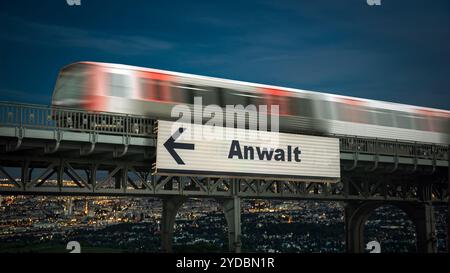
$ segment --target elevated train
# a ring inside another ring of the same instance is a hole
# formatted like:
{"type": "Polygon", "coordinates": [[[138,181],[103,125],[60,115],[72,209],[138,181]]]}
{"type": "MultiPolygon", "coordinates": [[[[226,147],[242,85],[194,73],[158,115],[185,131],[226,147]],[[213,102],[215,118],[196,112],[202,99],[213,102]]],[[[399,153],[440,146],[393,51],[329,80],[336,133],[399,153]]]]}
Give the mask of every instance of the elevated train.
{"type": "Polygon", "coordinates": [[[124,65],[93,62],[77,62],[64,67],[59,74],[52,97],[52,105],[58,107],[68,107],[97,112],[108,112],[144,116],[156,119],[177,120],[171,117],[172,107],[178,104],[193,105],[193,97],[201,97],[204,105],[269,105],[279,105],[280,131],[294,133],[329,135],[344,135],[410,142],[418,142],[450,145],[450,111],[331,94],[223,79],[124,65]]]}

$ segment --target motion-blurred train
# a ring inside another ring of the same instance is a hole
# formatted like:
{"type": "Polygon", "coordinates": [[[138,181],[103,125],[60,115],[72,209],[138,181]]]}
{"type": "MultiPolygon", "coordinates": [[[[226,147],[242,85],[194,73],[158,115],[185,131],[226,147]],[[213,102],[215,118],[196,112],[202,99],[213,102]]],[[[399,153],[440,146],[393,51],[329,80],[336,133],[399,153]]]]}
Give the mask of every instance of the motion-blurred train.
{"type": "Polygon", "coordinates": [[[193,105],[195,97],[202,97],[204,105],[269,105],[279,105],[280,131],[284,132],[358,136],[372,138],[443,144],[450,145],[450,111],[379,101],[287,88],[166,71],[124,65],[92,62],[78,62],[65,67],[60,71],[53,94],[52,106],[77,108],[89,111],[107,112],[145,116],[157,119],[174,120],[171,116],[172,106],[179,104],[193,105]]]}

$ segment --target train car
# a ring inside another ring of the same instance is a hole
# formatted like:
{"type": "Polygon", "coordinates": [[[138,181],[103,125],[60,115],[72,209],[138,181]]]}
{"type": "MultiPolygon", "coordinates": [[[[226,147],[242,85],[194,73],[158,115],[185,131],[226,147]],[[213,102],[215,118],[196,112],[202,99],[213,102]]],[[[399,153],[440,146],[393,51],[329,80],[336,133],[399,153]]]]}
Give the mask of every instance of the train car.
{"type": "Polygon", "coordinates": [[[56,107],[68,107],[97,112],[106,112],[144,116],[156,119],[177,120],[171,116],[172,107],[179,104],[193,105],[195,97],[202,97],[202,105],[268,105],[279,105],[280,132],[328,135],[343,135],[392,140],[450,145],[450,111],[331,94],[216,78],[154,69],[115,64],[92,62],[78,62],[64,67],[59,74],[52,97],[52,105],[56,107]]]}

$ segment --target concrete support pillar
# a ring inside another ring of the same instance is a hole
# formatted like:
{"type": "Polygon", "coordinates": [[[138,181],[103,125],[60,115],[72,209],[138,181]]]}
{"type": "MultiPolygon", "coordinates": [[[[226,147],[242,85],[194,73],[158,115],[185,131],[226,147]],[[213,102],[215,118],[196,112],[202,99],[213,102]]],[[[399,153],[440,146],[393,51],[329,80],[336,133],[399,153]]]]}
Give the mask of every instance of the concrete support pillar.
{"type": "MultiPolygon", "coordinates": [[[[405,212],[415,225],[416,237],[416,247],[418,252],[427,253],[435,253],[437,250],[437,244],[435,228],[435,219],[433,206],[429,203],[410,204],[408,203],[392,203],[405,212]]],[[[364,225],[370,215],[375,209],[384,203],[367,201],[365,202],[350,202],[346,203],[344,211],[346,246],[346,251],[350,253],[361,253],[365,252],[364,237],[364,225]]]]}
{"type": "Polygon", "coordinates": [[[123,166],[122,169],[121,169],[114,175],[115,189],[123,189],[125,192],[128,177],[128,173],[127,166],[123,166]]]}
{"type": "Polygon", "coordinates": [[[25,160],[22,165],[21,174],[21,179],[22,185],[24,188],[25,190],[25,186],[30,180],[30,170],[29,168],[30,162],[29,160],[25,160]]]}
{"type": "Polygon", "coordinates": [[[172,247],[173,237],[175,218],[178,211],[181,206],[184,202],[186,198],[182,197],[170,197],[163,200],[163,206],[161,222],[160,226],[161,232],[161,252],[171,252],[173,251],[172,247]]]}
{"type": "Polygon", "coordinates": [[[447,253],[450,253],[450,144],[448,147],[447,159],[448,163],[448,177],[447,196],[448,201],[447,220],[447,253]]]}
{"type": "Polygon", "coordinates": [[[64,173],[64,161],[60,159],[59,164],[56,168],[57,176],[57,182],[59,187],[63,187],[64,173]]]}
{"type": "Polygon", "coordinates": [[[435,221],[434,210],[432,205],[427,203],[412,206],[409,214],[416,227],[416,239],[417,251],[421,253],[437,253],[437,242],[435,226],[435,221]]]}
{"type": "Polygon", "coordinates": [[[96,186],[97,180],[96,182],[97,176],[97,168],[98,166],[94,164],[92,164],[89,169],[88,182],[88,183],[92,185],[93,188],[97,187],[96,186]]]}
{"type": "Polygon", "coordinates": [[[364,234],[363,236],[364,219],[367,219],[367,216],[363,218],[364,214],[358,213],[358,208],[360,207],[360,203],[350,202],[345,203],[344,212],[345,235],[346,241],[346,253],[363,253],[365,248],[364,245],[364,234]]]}
{"type": "Polygon", "coordinates": [[[231,252],[240,253],[242,244],[241,241],[241,201],[239,197],[235,196],[234,197],[221,200],[218,201],[221,205],[224,212],[228,227],[229,251],[231,252]]]}

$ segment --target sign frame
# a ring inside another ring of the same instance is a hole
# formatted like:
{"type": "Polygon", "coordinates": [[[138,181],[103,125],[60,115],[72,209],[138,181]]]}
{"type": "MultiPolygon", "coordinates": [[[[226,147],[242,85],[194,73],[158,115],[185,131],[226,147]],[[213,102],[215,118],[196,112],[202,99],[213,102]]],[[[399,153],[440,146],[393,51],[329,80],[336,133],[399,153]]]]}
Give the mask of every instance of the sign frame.
{"type": "MultiPolygon", "coordinates": [[[[319,143],[334,143],[333,157],[333,165],[335,176],[305,175],[303,174],[265,173],[254,171],[243,171],[227,170],[197,169],[189,167],[189,163],[190,159],[189,154],[195,153],[195,149],[204,144],[205,141],[183,139],[183,135],[192,128],[206,127],[207,125],[184,123],[158,120],[157,125],[157,129],[156,161],[152,174],[168,176],[174,175],[177,176],[195,176],[200,177],[223,178],[260,179],[264,180],[287,181],[328,182],[340,182],[340,160],[339,139],[331,137],[315,136],[280,133],[263,131],[264,134],[276,134],[284,136],[288,136],[293,139],[300,138],[313,139],[319,143]],[[178,131],[173,129],[181,125],[178,131]],[[175,165],[174,162],[177,163],[176,168],[170,167],[175,165]],[[170,126],[170,133],[167,131],[170,126]],[[164,153],[164,159],[161,158],[164,153]],[[170,155],[169,160],[167,155],[170,155]],[[166,162],[171,160],[173,162],[166,162]]],[[[219,127],[225,130],[243,130],[248,132],[252,130],[249,130],[224,127],[219,127]]],[[[231,144],[233,139],[222,140],[231,144]]],[[[280,159],[281,165],[287,161],[287,155],[282,162],[280,159]]],[[[300,160],[297,164],[303,164],[300,160]]]]}

